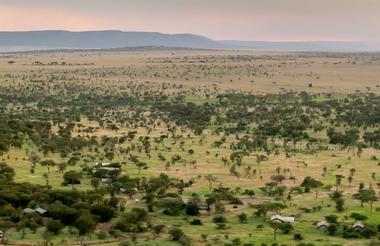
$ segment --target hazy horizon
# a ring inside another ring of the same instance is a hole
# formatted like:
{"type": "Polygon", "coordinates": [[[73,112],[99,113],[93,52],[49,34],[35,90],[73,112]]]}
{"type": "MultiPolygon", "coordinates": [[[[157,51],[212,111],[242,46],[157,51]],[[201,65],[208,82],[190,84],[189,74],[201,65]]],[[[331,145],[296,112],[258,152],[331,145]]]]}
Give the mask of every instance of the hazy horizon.
{"type": "Polygon", "coordinates": [[[199,36],[211,39],[217,41],[227,41],[256,42],[339,42],[356,43],[354,42],[373,43],[380,44],[380,41],[360,40],[343,40],[335,39],[329,40],[325,39],[317,40],[319,39],[312,40],[314,39],[306,40],[296,40],[298,39],[290,40],[272,40],[250,39],[246,40],[240,39],[213,39],[208,36],[203,34],[183,32],[175,33],[168,33],[157,31],[144,31],[126,30],[110,29],[88,30],[75,30],[55,29],[34,29],[30,30],[24,30],[8,31],[4,31],[0,30],[0,32],[20,33],[21,32],[43,32],[54,31],[71,32],[75,33],[92,32],[103,32],[112,31],[121,32],[152,33],[156,33],[174,35],[179,35],[186,34],[199,36]]]}
{"type": "Polygon", "coordinates": [[[147,1],[121,0],[106,1],[102,0],[68,0],[63,2],[55,0],[1,0],[0,5],[0,31],[64,30],[73,31],[119,30],[124,31],[149,32],[156,32],[172,34],[179,33],[189,33],[205,36],[215,40],[272,41],[351,41],[380,42],[380,14],[380,2],[376,0],[326,0],[314,1],[292,0],[268,0],[264,1],[256,0],[212,0],[208,1],[194,0],[189,1],[177,0],[147,1]]]}

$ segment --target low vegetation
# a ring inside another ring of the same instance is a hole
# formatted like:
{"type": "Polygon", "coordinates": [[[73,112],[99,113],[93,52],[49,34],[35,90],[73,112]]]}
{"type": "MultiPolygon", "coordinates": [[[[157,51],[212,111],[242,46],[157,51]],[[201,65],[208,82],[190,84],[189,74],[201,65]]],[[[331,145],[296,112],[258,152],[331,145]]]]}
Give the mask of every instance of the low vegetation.
{"type": "MultiPolygon", "coordinates": [[[[119,64],[114,61],[104,67],[98,67],[92,53],[74,53],[18,54],[2,55],[0,75],[0,225],[3,243],[29,245],[71,245],[75,244],[126,245],[378,245],[380,235],[379,171],[380,161],[380,94],[372,91],[378,87],[346,93],[317,92],[318,83],[305,83],[303,90],[284,90],[262,93],[252,91],[240,86],[249,80],[253,87],[257,78],[279,76],[273,67],[292,66],[293,62],[324,59],[342,63],[358,59],[357,55],[342,57],[293,54],[289,57],[281,55],[281,63],[276,56],[232,54],[199,54],[173,55],[174,49],[144,57],[144,51],[138,54],[144,63],[119,64]],[[197,81],[211,81],[206,86],[197,86],[197,81]],[[212,81],[218,77],[223,82],[219,85],[212,81]]],[[[374,63],[379,61],[378,54],[361,58],[374,63]]],[[[116,54],[97,54],[112,60],[116,54]]],[[[268,88],[277,85],[269,83],[268,88]]]]}

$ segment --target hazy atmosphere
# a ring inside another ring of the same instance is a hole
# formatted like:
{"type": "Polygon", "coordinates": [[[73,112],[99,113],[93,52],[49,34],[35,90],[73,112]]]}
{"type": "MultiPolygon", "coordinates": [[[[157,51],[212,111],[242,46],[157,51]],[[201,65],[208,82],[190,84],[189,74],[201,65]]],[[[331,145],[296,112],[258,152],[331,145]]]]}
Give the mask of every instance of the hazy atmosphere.
{"type": "Polygon", "coordinates": [[[164,0],[157,1],[147,0],[38,0],[0,0],[0,31],[51,30],[69,30],[74,31],[116,29],[126,31],[151,31],[169,33],[193,33],[207,36],[213,39],[258,40],[287,41],[291,40],[308,41],[332,40],[339,41],[380,41],[380,0],[322,0],[316,1],[294,0],[164,0]]]}

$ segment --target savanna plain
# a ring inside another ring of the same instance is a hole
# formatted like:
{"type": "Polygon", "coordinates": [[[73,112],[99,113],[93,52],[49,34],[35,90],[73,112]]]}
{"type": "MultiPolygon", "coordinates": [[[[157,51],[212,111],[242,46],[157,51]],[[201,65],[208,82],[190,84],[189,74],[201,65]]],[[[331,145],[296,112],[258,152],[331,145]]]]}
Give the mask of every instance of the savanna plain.
{"type": "Polygon", "coordinates": [[[380,245],[380,53],[305,53],[224,51],[154,48],[147,47],[127,50],[81,51],[49,51],[0,54],[0,234],[3,245],[242,245],[380,245]]]}

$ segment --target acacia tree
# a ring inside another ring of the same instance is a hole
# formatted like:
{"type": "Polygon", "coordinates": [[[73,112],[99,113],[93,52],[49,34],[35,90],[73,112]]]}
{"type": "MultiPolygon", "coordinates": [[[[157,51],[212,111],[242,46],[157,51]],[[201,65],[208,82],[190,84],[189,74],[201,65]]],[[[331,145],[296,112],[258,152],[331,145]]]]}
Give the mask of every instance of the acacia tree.
{"type": "Polygon", "coordinates": [[[209,174],[205,176],[205,180],[209,183],[209,190],[213,190],[212,189],[213,184],[217,181],[217,177],[213,176],[215,175],[209,174]]]}
{"type": "Polygon", "coordinates": [[[370,205],[370,211],[372,214],[373,208],[373,203],[377,201],[378,199],[376,195],[376,193],[372,187],[371,186],[367,189],[359,189],[357,193],[353,195],[353,198],[357,200],[360,200],[361,204],[362,208],[363,207],[363,203],[369,203],[370,205]]]}
{"type": "Polygon", "coordinates": [[[273,230],[273,238],[275,242],[277,238],[277,232],[280,228],[281,224],[277,222],[270,222],[270,226],[273,230]]]}
{"type": "Polygon", "coordinates": [[[138,169],[138,177],[140,177],[140,173],[142,169],[146,169],[148,167],[146,163],[144,162],[140,162],[140,161],[136,163],[135,164],[138,169]]]}
{"type": "Polygon", "coordinates": [[[32,166],[31,164],[31,168],[30,172],[33,173],[34,173],[36,165],[41,159],[42,158],[38,155],[34,153],[32,153],[28,158],[28,160],[31,162],[32,166]]]}
{"type": "Polygon", "coordinates": [[[341,185],[342,179],[345,177],[342,175],[338,175],[340,174],[336,175],[336,191],[338,191],[339,187],[340,183],[341,185]]]}
{"type": "Polygon", "coordinates": [[[63,176],[65,185],[66,184],[71,184],[71,185],[73,189],[75,184],[80,184],[81,174],[81,173],[74,171],[67,171],[63,176]]]}
{"type": "Polygon", "coordinates": [[[337,212],[342,212],[344,209],[344,201],[342,192],[336,191],[335,191],[329,195],[330,197],[336,204],[335,209],[336,207],[337,212]]]}
{"type": "Polygon", "coordinates": [[[54,161],[50,159],[46,159],[48,160],[44,160],[40,162],[40,165],[43,166],[47,167],[47,170],[49,174],[50,172],[50,167],[52,167],[56,165],[55,161],[54,161]]]}
{"type": "Polygon", "coordinates": [[[243,157],[249,154],[244,151],[237,151],[232,153],[231,152],[230,159],[231,161],[235,163],[239,166],[242,165],[243,157]]]}
{"type": "Polygon", "coordinates": [[[57,165],[59,172],[63,173],[67,167],[67,163],[65,162],[61,162],[57,164],[57,165]]]}
{"type": "MultiPolygon", "coordinates": [[[[311,188],[312,189],[317,189],[323,186],[323,184],[322,182],[315,179],[311,177],[307,176],[307,178],[306,176],[300,186],[305,188],[305,192],[309,192],[311,188]]],[[[318,191],[316,191],[316,200],[318,197],[318,191]]]]}

